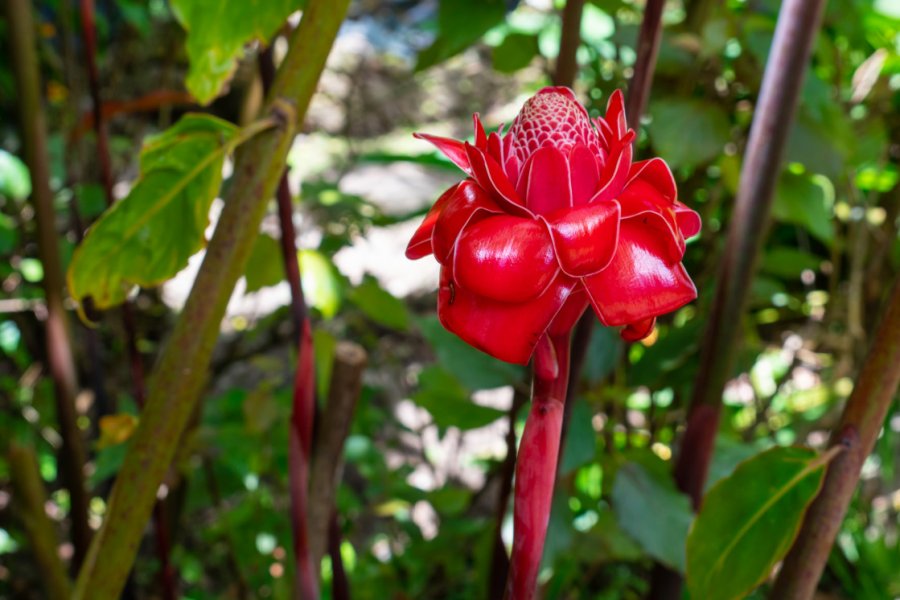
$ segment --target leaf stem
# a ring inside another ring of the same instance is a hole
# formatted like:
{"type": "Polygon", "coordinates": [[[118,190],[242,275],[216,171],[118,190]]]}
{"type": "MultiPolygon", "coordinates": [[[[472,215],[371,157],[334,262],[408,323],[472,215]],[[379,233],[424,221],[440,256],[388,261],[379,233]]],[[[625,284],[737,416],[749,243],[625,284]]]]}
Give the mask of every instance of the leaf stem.
{"type": "Polygon", "coordinates": [[[851,395],[847,403],[839,425],[832,436],[832,449],[846,449],[830,463],[822,489],[806,514],[801,530],[778,575],[771,597],[776,600],[803,599],[812,598],[857,484],[862,466],[867,456],[872,452],[888,411],[900,385],[900,277],[894,285],[882,320],[851,395]]]}
{"type": "Polygon", "coordinates": [[[520,445],[517,460],[514,499],[514,538],[506,594],[507,600],[531,600],[534,596],[549,521],[559,453],[563,410],[566,397],[570,364],[570,334],[549,337],[558,367],[553,377],[549,370],[535,367],[532,394],[532,404],[520,445]]]}

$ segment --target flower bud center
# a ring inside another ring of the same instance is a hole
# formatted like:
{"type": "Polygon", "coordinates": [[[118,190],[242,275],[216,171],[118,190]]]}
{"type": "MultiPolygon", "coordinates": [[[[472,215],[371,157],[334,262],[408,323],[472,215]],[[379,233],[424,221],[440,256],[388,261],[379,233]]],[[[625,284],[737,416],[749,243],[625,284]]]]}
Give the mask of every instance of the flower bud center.
{"type": "Polygon", "coordinates": [[[546,88],[527,101],[514,121],[509,133],[512,137],[512,148],[521,164],[534,152],[545,145],[553,146],[566,154],[577,144],[584,145],[599,155],[599,145],[597,135],[584,108],[570,96],[556,91],[552,88],[546,88]]]}

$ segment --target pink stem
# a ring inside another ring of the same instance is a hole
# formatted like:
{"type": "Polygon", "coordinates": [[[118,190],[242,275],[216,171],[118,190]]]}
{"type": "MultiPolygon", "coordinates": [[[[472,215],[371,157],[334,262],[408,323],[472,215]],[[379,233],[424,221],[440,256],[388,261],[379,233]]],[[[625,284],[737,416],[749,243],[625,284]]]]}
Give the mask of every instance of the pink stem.
{"type": "Polygon", "coordinates": [[[535,361],[531,408],[517,457],[514,503],[514,538],[506,596],[508,600],[529,600],[533,598],[549,521],[558,459],[563,412],[568,382],[570,358],[570,338],[568,334],[551,337],[549,341],[555,355],[557,368],[549,369],[535,361]]]}
{"type": "Polygon", "coordinates": [[[298,364],[295,379],[289,446],[291,512],[296,566],[297,595],[303,600],[314,600],[319,598],[316,574],[313,568],[308,537],[307,514],[309,467],[312,443],[314,410],[315,404],[314,400],[315,386],[312,339],[308,320],[304,320],[299,351],[298,364]]]}

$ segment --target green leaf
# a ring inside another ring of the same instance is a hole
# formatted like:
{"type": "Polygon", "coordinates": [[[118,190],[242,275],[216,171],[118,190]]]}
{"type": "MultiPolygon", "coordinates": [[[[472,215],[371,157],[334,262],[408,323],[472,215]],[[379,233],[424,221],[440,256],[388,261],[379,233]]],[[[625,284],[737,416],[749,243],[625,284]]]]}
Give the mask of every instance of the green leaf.
{"type": "Polygon", "coordinates": [[[366,278],[360,285],[352,289],[348,295],[348,299],[352,302],[370,319],[376,323],[385,327],[405,332],[409,326],[410,316],[405,303],[382,288],[374,278],[366,278]]]}
{"type": "Polygon", "coordinates": [[[341,304],[342,288],[342,281],[329,258],[315,250],[305,249],[298,252],[298,257],[301,275],[301,283],[307,304],[320,312],[325,319],[331,319],[336,315],[341,304]]]}
{"type": "Polygon", "coordinates": [[[634,462],[628,462],[618,470],[612,492],[612,504],[620,526],[643,547],[649,555],[666,565],[681,572],[685,570],[685,543],[693,516],[689,499],[676,489],[666,469],[662,476],[634,462]]]}
{"type": "Polygon", "coordinates": [[[244,275],[246,280],[246,292],[254,292],[268,286],[278,285],[285,277],[284,264],[281,253],[280,242],[269,235],[261,233],[257,237],[246,266],[244,275]]]}
{"type": "Polygon", "coordinates": [[[202,104],[207,104],[217,97],[233,73],[246,44],[256,40],[265,45],[291,13],[299,9],[304,3],[299,0],[221,0],[213,2],[206,0],[171,0],[171,7],[176,18],[187,32],[186,48],[190,64],[186,82],[187,89],[202,104]]]}
{"type": "Polygon", "coordinates": [[[721,154],[725,145],[730,139],[730,124],[727,115],[718,105],[697,100],[669,99],[664,102],[657,102],[651,105],[650,111],[653,119],[648,128],[653,145],[659,155],[664,157],[674,167],[694,167],[707,162],[721,154]]]}
{"type": "Polygon", "coordinates": [[[454,375],[470,389],[475,390],[495,388],[514,384],[522,379],[523,371],[521,367],[500,361],[472,347],[442,326],[435,315],[418,320],[418,325],[423,335],[433,348],[441,365],[454,375]]]}
{"type": "Polygon", "coordinates": [[[795,537],[807,507],[819,490],[825,474],[825,466],[837,450],[821,455],[810,449],[795,447],[777,447],[761,453],[739,465],[732,474],[715,485],[705,497],[702,508],[694,523],[687,541],[687,584],[692,598],[708,600],[728,600],[742,598],[766,578],[775,564],[786,554],[795,537]]]}
{"type": "Polygon", "coordinates": [[[516,33],[511,33],[504,38],[501,44],[495,47],[492,53],[493,65],[495,70],[502,73],[513,73],[529,65],[535,56],[539,53],[538,36],[534,34],[516,33]]]}
{"type": "Polygon", "coordinates": [[[148,140],[142,149],[140,161],[141,173],[127,197],[113,206],[96,222],[74,254],[68,272],[68,284],[71,295],[80,302],[91,296],[96,307],[102,309],[121,303],[135,285],[155,286],[174,276],[205,243],[204,232],[207,226],[210,205],[220,187],[224,157],[238,136],[238,129],[225,121],[205,115],[189,114],[165,132],[148,140]]]}
{"type": "Polygon", "coordinates": [[[332,371],[334,362],[334,353],[337,346],[337,340],[332,334],[325,330],[316,328],[312,333],[315,362],[316,381],[317,391],[319,399],[324,401],[328,396],[332,371]]]}
{"type": "Polygon", "coordinates": [[[829,247],[834,238],[833,223],[833,213],[829,197],[824,188],[811,178],[807,176],[787,172],[782,175],[776,189],[773,207],[773,215],[775,219],[802,227],[811,235],[829,247]]]}
{"type": "Polygon", "coordinates": [[[787,279],[794,279],[799,278],[802,272],[807,269],[814,271],[819,269],[822,259],[808,252],[788,247],[776,247],[766,251],[763,258],[761,269],[763,273],[787,279]]]}
{"type": "Polygon", "coordinates": [[[419,53],[416,67],[417,71],[425,69],[441,62],[461,52],[477,41],[489,30],[503,21],[505,16],[505,8],[503,0],[441,0],[438,15],[438,34],[432,45],[419,53]]]}
{"type": "Polygon", "coordinates": [[[472,401],[468,391],[453,375],[436,364],[423,370],[419,377],[420,388],[412,397],[413,401],[431,414],[436,425],[441,428],[453,426],[463,430],[483,427],[504,416],[504,411],[479,405],[472,401]]]}
{"type": "Polygon", "coordinates": [[[25,200],[31,193],[31,184],[29,171],[25,163],[16,156],[4,150],[0,149],[0,195],[17,200],[25,200]]]}
{"type": "Polygon", "coordinates": [[[577,398],[573,407],[567,435],[559,469],[560,474],[568,474],[581,466],[593,461],[596,451],[596,433],[593,428],[591,411],[584,399],[577,398]]]}
{"type": "Polygon", "coordinates": [[[0,213],[0,254],[6,254],[10,252],[17,246],[19,238],[19,232],[13,219],[4,214],[0,213]]]}

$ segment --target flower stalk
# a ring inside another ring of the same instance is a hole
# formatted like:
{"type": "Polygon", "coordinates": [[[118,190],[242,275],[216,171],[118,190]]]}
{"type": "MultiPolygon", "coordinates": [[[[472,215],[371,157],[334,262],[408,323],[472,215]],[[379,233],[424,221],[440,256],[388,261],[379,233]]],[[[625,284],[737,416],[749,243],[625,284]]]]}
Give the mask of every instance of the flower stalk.
{"type": "Polygon", "coordinates": [[[569,374],[570,358],[570,333],[547,335],[541,343],[547,348],[543,353],[540,347],[534,361],[534,374],[531,407],[517,457],[514,499],[514,536],[506,594],[507,600],[530,600],[534,595],[550,516],[559,452],[563,413],[569,374]]]}

